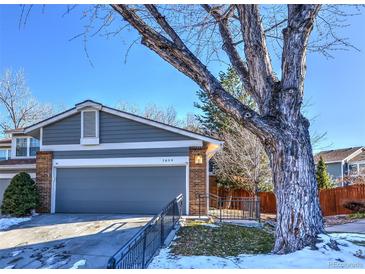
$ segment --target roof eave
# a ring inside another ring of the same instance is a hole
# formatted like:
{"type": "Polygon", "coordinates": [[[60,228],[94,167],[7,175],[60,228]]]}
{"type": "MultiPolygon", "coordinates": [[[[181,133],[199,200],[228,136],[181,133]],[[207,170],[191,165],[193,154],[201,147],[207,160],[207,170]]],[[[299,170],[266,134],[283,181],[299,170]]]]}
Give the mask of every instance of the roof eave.
{"type": "Polygon", "coordinates": [[[217,145],[221,146],[224,142],[220,140],[183,129],[152,120],[136,115],[105,106],[99,103],[93,101],[87,100],[75,105],[75,107],[54,116],[32,125],[25,128],[23,130],[21,133],[28,133],[37,129],[53,123],[72,115],[78,113],[82,108],[89,107],[93,107],[118,116],[156,127],[185,136],[200,140],[217,145]]]}

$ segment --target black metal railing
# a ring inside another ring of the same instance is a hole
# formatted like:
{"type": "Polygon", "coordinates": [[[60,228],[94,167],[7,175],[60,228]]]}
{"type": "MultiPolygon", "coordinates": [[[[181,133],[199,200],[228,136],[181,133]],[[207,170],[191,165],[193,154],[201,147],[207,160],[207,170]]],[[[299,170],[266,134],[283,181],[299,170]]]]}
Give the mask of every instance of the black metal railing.
{"type": "Polygon", "coordinates": [[[198,199],[199,207],[199,215],[206,215],[206,207],[207,203],[209,204],[208,215],[220,220],[221,222],[223,219],[236,220],[255,220],[260,221],[260,201],[259,197],[222,197],[212,194],[206,195],[200,194],[198,199]]]}
{"type": "Polygon", "coordinates": [[[157,251],[162,247],[168,235],[175,227],[182,215],[183,201],[183,195],[181,194],[167,204],[165,208],[161,210],[161,212],[154,216],[140,231],[109,259],[107,268],[112,269],[145,269],[152,260],[157,251]]]}

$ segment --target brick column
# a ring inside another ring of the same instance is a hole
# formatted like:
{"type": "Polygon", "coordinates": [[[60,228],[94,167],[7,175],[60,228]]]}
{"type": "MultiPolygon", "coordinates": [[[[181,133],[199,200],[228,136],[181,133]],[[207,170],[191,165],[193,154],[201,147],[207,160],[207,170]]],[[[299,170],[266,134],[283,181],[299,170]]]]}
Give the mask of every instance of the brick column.
{"type": "Polygon", "coordinates": [[[40,205],[36,212],[45,213],[51,213],[51,203],[52,181],[52,168],[53,152],[38,151],[36,157],[36,182],[37,186],[40,196],[40,205]]]}
{"type": "MultiPolygon", "coordinates": [[[[201,148],[190,148],[189,151],[189,215],[199,215],[199,204],[198,195],[201,194],[206,195],[207,173],[207,166],[206,147],[201,148]],[[195,156],[202,156],[202,163],[195,163],[195,156]]],[[[202,199],[200,202],[201,214],[206,216],[207,212],[207,208],[206,199],[202,199]]]]}

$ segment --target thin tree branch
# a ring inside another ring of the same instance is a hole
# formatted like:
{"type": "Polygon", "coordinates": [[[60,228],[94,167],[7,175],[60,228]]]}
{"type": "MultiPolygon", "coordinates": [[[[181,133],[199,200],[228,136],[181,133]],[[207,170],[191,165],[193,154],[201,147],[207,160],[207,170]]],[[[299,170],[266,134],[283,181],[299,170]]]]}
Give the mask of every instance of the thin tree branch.
{"type": "Polygon", "coordinates": [[[251,94],[256,100],[260,101],[259,94],[255,93],[250,83],[249,79],[249,75],[248,71],[247,66],[243,61],[236,48],[228,25],[228,20],[227,15],[223,17],[219,12],[218,8],[212,8],[207,4],[203,4],[202,6],[206,11],[206,12],[210,14],[218,24],[220,33],[223,40],[223,49],[228,56],[233,67],[243,83],[245,90],[251,94]]]}

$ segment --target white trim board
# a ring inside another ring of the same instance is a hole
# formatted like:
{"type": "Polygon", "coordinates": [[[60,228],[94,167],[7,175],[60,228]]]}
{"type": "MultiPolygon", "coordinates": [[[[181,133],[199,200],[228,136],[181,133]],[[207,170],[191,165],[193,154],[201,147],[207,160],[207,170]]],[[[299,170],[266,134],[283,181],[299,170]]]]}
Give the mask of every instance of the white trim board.
{"type": "Polygon", "coordinates": [[[11,170],[26,169],[35,169],[36,167],[36,165],[34,164],[15,164],[11,165],[0,165],[0,170],[6,169],[7,171],[7,169],[11,170]]]}
{"type": "Polygon", "coordinates": [[[183,156],[179,156],[175,157],[142,157],[120,158],[105,158],[83,159],[53,159],[53,166],[56,168],[70,168],[93,167],[117,167],[140,166],[177,166],[186,165],[189,161],[189,157],[183,156]]]}
{"type": "Polygon", "coordinates": [[[160,148],[167,148],[190,147],[192,146],[197,147],[202,147],[203,142],[199,140],[192,140],[190,141],[166,141],[144,142],[136,142],[114,143],[104,143],[97,145],[91,145],[87,146],[78,144],[62,145],[43,145],[41,148],[42,151],[70,151],[93,150],[105,150],[128,149],[137,149],[160,148]]]}
{"type": "MultiPolygon", "coordinates": [[[[16,175],[19,173],[0,173],[0,179],[11,179],[16,175]]],[[[36,173],[28,173],[32,179],[35,179],[36,177],[36,173]]]]}
{"type": "Polygon", "coordinates": [[[361,153],[363,151],[361,150],[365,148],[364,147],[360,147],[359,149],[355,151],[351,154],[342,160],[345,161],[349,161],[354,157],[361,153]]]}

